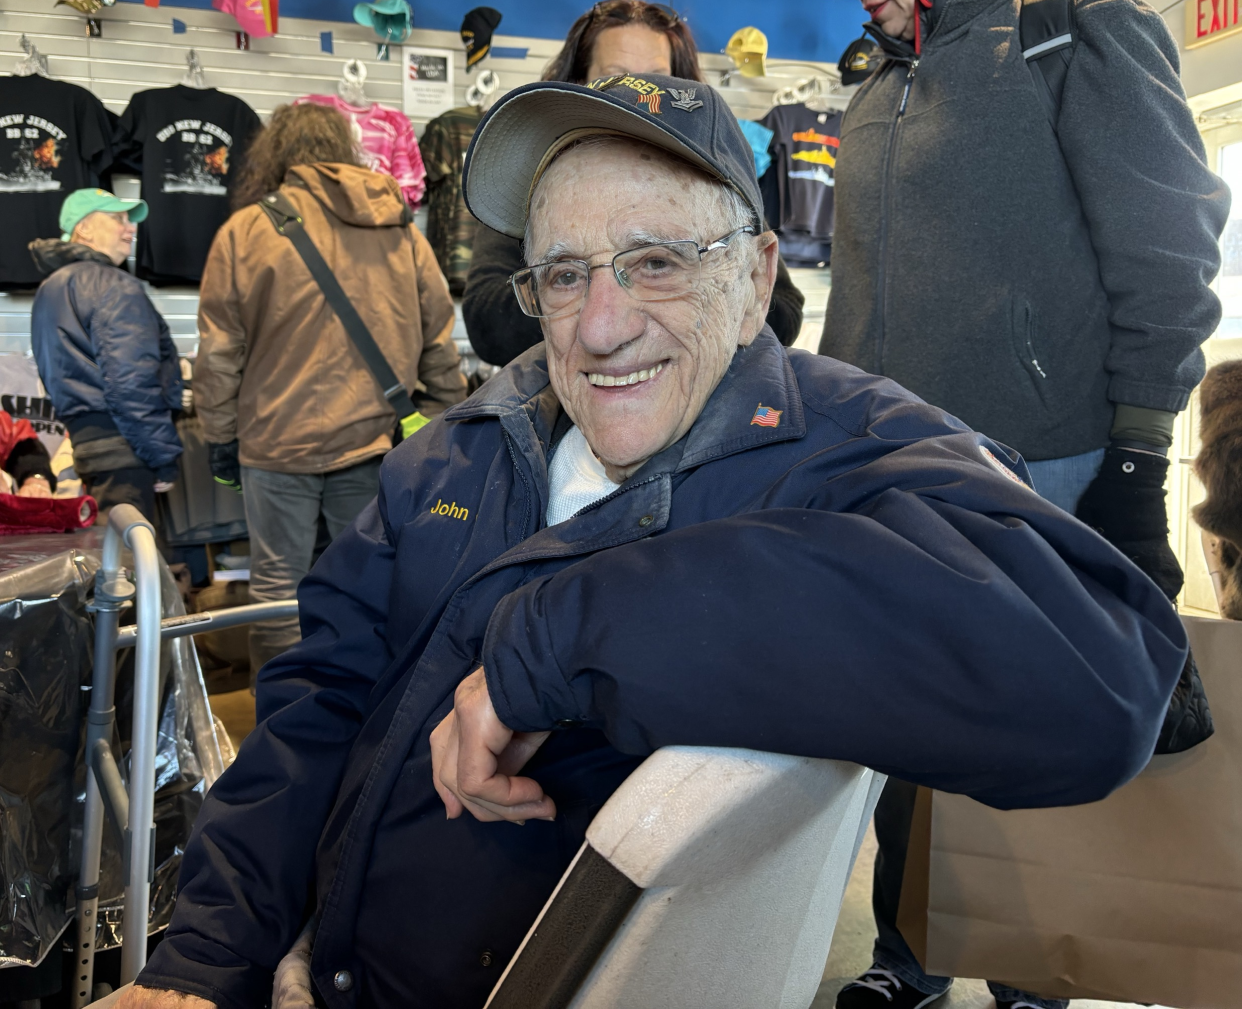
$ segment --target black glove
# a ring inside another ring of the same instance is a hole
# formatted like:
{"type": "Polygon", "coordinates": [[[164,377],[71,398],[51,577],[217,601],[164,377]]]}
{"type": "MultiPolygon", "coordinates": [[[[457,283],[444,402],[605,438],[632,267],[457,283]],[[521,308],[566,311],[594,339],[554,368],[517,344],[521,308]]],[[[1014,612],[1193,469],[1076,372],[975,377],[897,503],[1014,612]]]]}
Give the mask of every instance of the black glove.
{"type": "MultiPolygon", "coordinates": [[[[1107,449],[1099,472],[1078,503],[1077,518],[1098,531],[1152,579],[1171,601],[1175,599],[1184,582],[1183,573],[1169,545],[1164,485],[1169,460],[1158,454],[1112,446],[1107,449]]],[[[1214,731],[1212,717],[1193,655],[1188,653],[1154,750],[1156,754],[1182,752],[1210,737],[1214,731]]]]}
{"type": "Polygon", "coordinates": [[[240,466],[238,458],[238,442],[236,439],[226,444],[212,443],[208,442],[209,454],[209,465],[215,481],[240,493],[242,489],[240,478],[240,466]]]}
{"type": "Polygon", "coordinates": [[[1096,530],[1128,557],[1155,582],[1170,600],[1175,599],[1183,584],[1183,573],[1169,545],[1164,485],[1169,465],[1168,460],[1159,454],[1112,446],[1107,449],[1100,470],[1079,501],[1076,514],[1079,519],[1096,530]]]}

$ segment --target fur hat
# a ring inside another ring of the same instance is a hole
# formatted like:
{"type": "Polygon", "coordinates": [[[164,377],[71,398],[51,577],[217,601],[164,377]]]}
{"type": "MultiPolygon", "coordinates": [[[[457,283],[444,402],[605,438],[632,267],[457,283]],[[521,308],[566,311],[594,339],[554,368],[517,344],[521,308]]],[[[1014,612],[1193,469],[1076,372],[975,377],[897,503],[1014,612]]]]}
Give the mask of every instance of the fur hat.
{"type": "Polygon", "coordinates": [[[1207,492],[1205,500],[1193,509],[1194,518],[1201,528],[1220,539],[1223,585],[1222,616],[1242,620],[1242,359],[1219,364],[1209,370],[1199,390],[1201,415],[1201,448],[1195,462],[1195,470],[1207,492]]]}

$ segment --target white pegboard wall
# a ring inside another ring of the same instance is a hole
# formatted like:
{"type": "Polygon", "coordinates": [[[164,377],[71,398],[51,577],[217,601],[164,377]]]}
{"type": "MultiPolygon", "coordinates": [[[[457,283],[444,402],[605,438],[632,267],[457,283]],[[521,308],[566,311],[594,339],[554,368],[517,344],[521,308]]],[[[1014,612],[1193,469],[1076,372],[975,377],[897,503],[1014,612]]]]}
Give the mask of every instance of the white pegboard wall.
{"type": "MultiPolygon", "coordinates": [[[[95,14],[102,23],[102,38],[87,37],[86,17],[67,7],[52,7],[49,0],[6,0],[0,15],[0,72],[10,72],[22,55],[18,40],[24,32],[48,59],[52,77],[87,87],[112,111],[120,115],[134,91],[177,84],[186,72],[185,56],[190,47],[198,51],[207,84],[242,98],[265,118],[279,105],[310,93],[334,93],[344,62],[354,57],[365,62],[368,73],[366,92],[371,99],[399,109],[402,103],[399,50],[387,62],[376,60],[376,39],[370,29],[351,23],[281,17],[279,35],[252,40],[249,51],[235,48],[236,21],[217,11],[120,3],[95,14]],[[320,52],[320,32],[333,32],[334,54],[320,52]],[[184,35],[171,31],[174,17],[188,26],[184,35]]],[[[767,78],[732,77],[722,93],[741,118],[759,118],[771,107],[773,92],[817,72],[835,78],[835,67],[771,60],[767,78]]],[[[537,80],[549,60],[559,51],[563,40],[496,35],[493,46],[528,50],[525,60],[486,57],[481,66],[499,74],[503,91],[537,80]]],[[[408,43],[454,50],[455,103],[465,105],[465,91],[476,74],[466,75],[464,46],[455,32],[415,29],[408,43]]],[[[723,54],[703,53],[702,62],[706,77],[714,85],[732,64],[723,54]]],[[[419,134],[425,121],[413,118],[419,134]]]]}
{"type": "MultiPolygon", "coordinates": [[[[87,17],[49,0],[5,0],[0,13],[0,74],[9,74],[23,56],[18,40],[24,32],[48,59],[50,76],[91,89],[112,113],[121,114],[135,91],[178,84],[186,72],[186,54],[191,47],[198,53],[207,85],[242,98],[266,119],[276,107],[309,93],[334,93],[345,61],[356,58],[367,64],[367,97],[394,108],[402,107],[400,47],[395,47],[390,61],[377,61],[374,32],[357,24],[281,17],[278,36],[252,40],[249,51],[236,49],[236,22],[228,15],[212,10],[119,3],[94,15],[102,22],[102,38],[87,37],[87,17]],[[333,32],[334,53],[319,51],[322,31],[333,32]],[[171,31],[174,17],[188,26],[184,35],[171,31]]],[[[466,75],[464,46],[456,32],[416,29],[407,42],[453,50],[455,103],[465,105],[465,91],[483,67],[499,74],[502,92],[539,79],[549,60],[560,51],[562,40],[495,35],[494,46],[528,50],[525,60],[487,57],[472,74],[466,75]]],[[[740,118],[759,119],[772,107],[774,92],[815,73],[836,80],[835,67],[769,59],[767,77],[749,78],[734,74],[720,91],[740,118]]],[[[196,349],[197,289],[177,287],[150,291],[183,354],[196,349]]],[[[29,353],[30,295],[0,294],[0,353],[29,353]]],[[[702,53],[704,76],[715,86],[734,64],[724,54],[702,53]]],[[[121,195],[137,197],[137,180],[116,175],[113,186],[121,195]]],[[[459,312],[455,338],[463,351],[469,350],[459,312]]],[[[412,117],[420,137],[427,121],[412,117]]]]}

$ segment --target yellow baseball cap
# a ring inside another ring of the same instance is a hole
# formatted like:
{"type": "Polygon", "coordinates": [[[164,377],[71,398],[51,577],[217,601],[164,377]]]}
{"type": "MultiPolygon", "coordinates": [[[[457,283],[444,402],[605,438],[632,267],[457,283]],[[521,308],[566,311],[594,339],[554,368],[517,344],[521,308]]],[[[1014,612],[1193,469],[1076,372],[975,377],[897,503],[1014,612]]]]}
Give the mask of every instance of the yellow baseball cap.
{"type": "Polygon", "coordinates": [[[750,77],[766,76],[765,61],[768,50],[768,41],[764,33],[753,27],[745,27],[735,32],[725,49],[726,54],[730,56],[741,74],[750,77]]]}

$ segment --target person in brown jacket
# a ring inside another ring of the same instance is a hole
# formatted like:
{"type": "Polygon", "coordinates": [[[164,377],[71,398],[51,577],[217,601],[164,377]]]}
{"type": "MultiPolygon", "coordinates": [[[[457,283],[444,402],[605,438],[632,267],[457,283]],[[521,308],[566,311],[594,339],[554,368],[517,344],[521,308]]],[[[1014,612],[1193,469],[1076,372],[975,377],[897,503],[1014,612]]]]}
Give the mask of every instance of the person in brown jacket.
{"type": "MultiPolygon", "coordinates": [[[[466,384],[451,336],[455,310],[429,243],[413,225],[395,180],[357,165],[348,122],[334,109],[304,105],[277,108],[269,125],[255,138],[233,196],[236,211],[215,237],[202,279],[198,320],[200,338],[193,383],[196,406],[210,444],[213,476],[243,492],[251,546],[250,599],[255,602],[294,598],[298,583],[311,566],[321,516],[334,539],[377,493],[381,457],[390,449],[397,419],[382,390],[289,238],[279,233],[256,201],[276,189],[298,210],[308,233],[421,414],[434,416],[465,397],[466,384]]],[[[297,620],[292,619],[254,624],[250,637],[252,681],[262,664],[300,640],[297,620]]]]}

